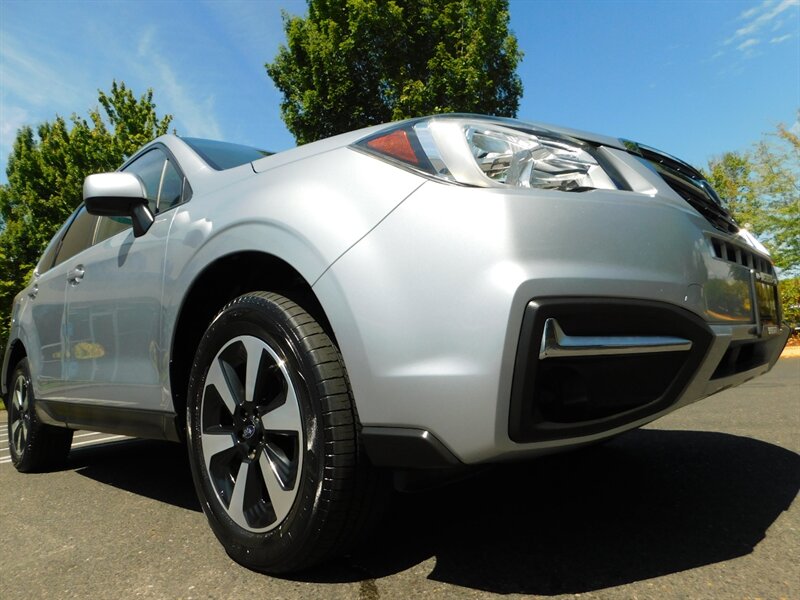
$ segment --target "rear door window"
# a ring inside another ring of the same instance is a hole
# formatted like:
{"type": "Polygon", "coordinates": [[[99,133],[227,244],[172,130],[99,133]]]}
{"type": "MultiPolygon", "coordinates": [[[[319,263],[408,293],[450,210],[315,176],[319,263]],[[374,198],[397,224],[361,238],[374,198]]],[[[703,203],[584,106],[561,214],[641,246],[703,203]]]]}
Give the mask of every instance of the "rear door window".
{"type": "Polygon", "coordinates": [[[63,234],[72,221],[73,215],[69,217],[53,237],[42,255],[36,267],[36,272],[40,275],[46,273],[49,269],[53,267],[57,251],[58,251],[63,234]]]}

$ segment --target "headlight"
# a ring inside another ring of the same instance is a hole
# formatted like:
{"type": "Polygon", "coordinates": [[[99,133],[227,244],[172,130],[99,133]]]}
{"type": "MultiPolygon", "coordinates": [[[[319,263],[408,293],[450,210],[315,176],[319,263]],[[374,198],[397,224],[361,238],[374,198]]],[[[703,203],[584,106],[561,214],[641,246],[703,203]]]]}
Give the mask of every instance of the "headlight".
{"type": "Polygon", "coordinates": [[[362,140],[355,145],[362,149],[399,162],[435,177],[463,184],[484,187],[513,187],[581,191],[589,189],[617,189],[613,181],[592,154],[592,148],[581,141],[551,133],[529,129],[519,122],[519,128],[487,120],[443,116],[427,118],[407,123],[362,140]]]}

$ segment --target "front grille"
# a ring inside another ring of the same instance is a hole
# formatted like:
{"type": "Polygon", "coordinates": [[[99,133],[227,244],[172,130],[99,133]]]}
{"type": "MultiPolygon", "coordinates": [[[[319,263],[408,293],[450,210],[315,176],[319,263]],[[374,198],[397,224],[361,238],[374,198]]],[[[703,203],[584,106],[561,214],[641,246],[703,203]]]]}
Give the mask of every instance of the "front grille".
{"type": "Polygon", "coordinates": [[[716,228],[727,233],[736,233],[739,229],[736,223],[724,206],[722,201],[712,187],[700,172],[681,160],[649,147],[629,141],[624,141],[627,150],[643,159],[646,165],[654,169],[671,188],[716,228]]]}
{"type": "Polygon", "coordinates": [[[735,222],[725,209],[708,198],[704,190],[698,188],[681,177],[669,172],[665,169],[657,167],[657,171],[671,188],[704,217],[716,228],[727,233],[736,233],[739,229],[735,222]]]}
{"type": "Polygon", "coordinates": [[[741,265],[759,272],[775,276],[774,268],[769,261],[747,249],[718,238],[711,237],[711,241],[714,255],[717,258],[730,263],[741,265]]]}

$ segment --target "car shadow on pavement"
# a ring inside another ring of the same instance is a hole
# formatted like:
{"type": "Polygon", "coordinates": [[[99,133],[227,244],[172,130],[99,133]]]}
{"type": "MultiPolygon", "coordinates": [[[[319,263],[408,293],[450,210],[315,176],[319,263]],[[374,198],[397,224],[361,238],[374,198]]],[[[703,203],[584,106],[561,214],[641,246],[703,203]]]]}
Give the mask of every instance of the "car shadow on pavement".
{"type": "Polygon", "coordinates": [[[72,449],[67,467],[81,475],[102,483],[162,502],[193,511],[201,511],[193,485],[186,448],[181,444],[147,440],[130,440],[72,449]]]}
{"type": "MultiPolygon", "coordinates": [[[[800,489],[800,455],[760,440],[721,433],[646,429],[634,431],[603,445],[521,464],[499,466],[458,483],[427,492],[394,495],[368,541],[349,556],[290,578],[298,581],[328,583],[361,582],[368,593],[373,580],[407,570],[433,557],[435,563],[427,578],[480,591],[542,595],[570,594],[600,590],[724,561],[750,553],[782,512],[788,509],[800,489]]],[[[189,510],[199,511],[184,446],[167,442],[131,441],[73,449],[68,467],[79,474],[108,485],[189,510]]]]}
{"type": "Polygon", "coordinates": [[[462,482],[427,493],[398,496],[369,542],[352,555],[294,579],[321,582],[360,581],[367,585],[374,579],[406,570],[434,556],[435,565],[427,578],[463,587],[503,594],[559,595],[594,591],[682,571],[746,555],[764,538],[766,531],[791,504],[800,488],[800,457],[795,453],[755,439],[720,433],[691,431],[637,430],[604,445],[572,453],[548,457],[522,465],[505,465],[462,482]]]}

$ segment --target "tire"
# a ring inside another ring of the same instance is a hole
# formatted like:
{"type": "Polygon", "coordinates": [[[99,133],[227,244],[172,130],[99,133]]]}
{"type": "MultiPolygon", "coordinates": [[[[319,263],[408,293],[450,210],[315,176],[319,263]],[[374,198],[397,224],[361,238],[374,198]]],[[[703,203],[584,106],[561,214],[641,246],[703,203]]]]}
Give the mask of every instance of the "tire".
{"type": "Polygon", "coordinates": [[[197,495],[213,531],[229,555],[241,565],[264,572],[279,573],[302,570],[347,550],[366,524],[378,479],[358,444],[359,424],[342,357],[326,333],[307,312],[290,300],[274,293],[252,292],[233,300],[220,311],[206,332],[198,348],[190,376],[187,411],[189,456],[197,495]]]}
{"type": "Polygon", "coordinates": [[[35,400],[27,357],[17,363],[8,381],[9,396],[7,401],[9,445],[12,462],[19,472],[36,472],[60,469],[65,465],[71,446],[73,434],[72,429],[50,426],[40,422],[35,411],[35,400]]]}

